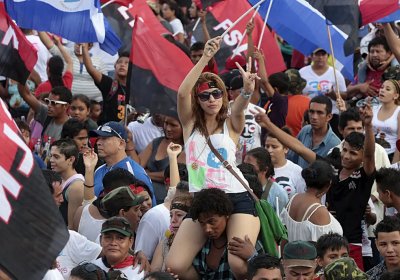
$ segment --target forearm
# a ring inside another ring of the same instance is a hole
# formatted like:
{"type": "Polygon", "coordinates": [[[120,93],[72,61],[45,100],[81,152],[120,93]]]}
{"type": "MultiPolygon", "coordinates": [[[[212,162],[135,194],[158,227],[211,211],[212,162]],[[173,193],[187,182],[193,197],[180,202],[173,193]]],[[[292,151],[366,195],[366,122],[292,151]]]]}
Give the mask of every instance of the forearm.
{"type": "MultiPolygon", "coordinates": [[[[248,62],[249,57],[254,57],[254,42],[251,34],[249,35],[248,33],[247,38],[247,45],[248,43],[247,51],[247,55],[246,56],[248,62]]],[[[252,66],[253,68],[254,66],[254,62],[252,66]]],[[[256,69],[251,69],[254,70],[256,69]]]]}
{"type": "Polygon", "coordinates": [[[353,98],[355,96],[360,93],[361,93],[360,88],[360,84],[356,84],[358,85],[349,85],[347,88],[347,94],[346,98],[349,99],[353,98]]]}
{"type": "Polygon", "coordinates": [[[398,61],[400,61],[400,41],[398,37],[397,37],[390,24],[391,23],[386,23],[382,26],[384,26],[384,33],[390,48],[393,53],[398,61]]]}
{"type": "Polygon", "coordinates": [[[375,139],[373,131],[372,124],[367,124],[369,125],[365,125],[365,135],[364,150],[364,154],[365,160],[374,160],[375,148],[375,139]]]}
{"type": "Polygon", "coordinates": [[[163,171],[151,172],[148,171],[146,172],[149,177],[150,177],[152,181],[159,182],[164,182],[164,173],[163,171]]]}
{"type": "Polygon", "coordinates": [[[38,32],[39,37],[42,42],[46,47],[48,49],[50,49],[54,46],[54,42],[50,39],[49,35],[45,32],[38,32]]]}
{"type": "Polygon", "coordinates": [[[204,39],[203,41],[206,42],[212,38],[210,37],[206,23],[206,20],[205,20],[203,21],[202,22],[202,27],[204,39]]]}
{"type": "Polygon", "coordinates": [[[85,172],[84,194],[83,198],[85,201],[89,201],[94,199],[95,198],[94,189],[94,170],[90,169],[86,169],[85,172]]]}
{"type": "Polygon", "coordinates": [[[72,59],[71,57],[63,45],[61,43],[57,45],[58,49],[59,49],[62,56],[64,60],[67,65],[67,67],[72,67],[72,59]]]}
{"type": "MultiPolygon", "coordinates": [[[[244,111],[247,107],[249,103],[250,99],[251,98],[245,98],[241,93],[235,100],[232,105],[231,108],[231,116],[234,117],[239,117],[244,116],[244,111]]],[[[246,93],[247,93],[245,89],[242,90],[246,93]]]]}
{"type": "Polygon", "coordinates": [[[169,159],[170,171],[170,175],[169,173],[170,179],[170,186],[175,187],[180,181],[180,177],[179,173],[178,162],[176,157],[170,157],[169,159]]]}
{"type": "Polygon", "coordinates": [[[189,97],[190,99],[191,92],[194,86],[197,81],[203,70],[207,65],[209,61],[210,60],[203,56],[194,66],[185,78],[180,86],[178,90],[178,98],[185,98],[189,97]]]}

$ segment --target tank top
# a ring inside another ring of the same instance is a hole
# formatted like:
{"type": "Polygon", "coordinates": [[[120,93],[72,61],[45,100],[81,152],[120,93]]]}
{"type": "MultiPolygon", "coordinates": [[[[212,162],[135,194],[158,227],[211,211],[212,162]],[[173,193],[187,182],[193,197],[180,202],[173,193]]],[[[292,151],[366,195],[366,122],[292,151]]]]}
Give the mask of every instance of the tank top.
{"type": "Polygon", "coordinates": [[[156,160],[156,156],[158,148],[161,142],[164,138],[165,137],[161,137],[154,139],[152,143],[152,152],[149,159],[147,164],[147,168],[150,172],[154,172],[163,171],[166,169],[169,164],[169,161],[168,156],[163,159],[159,160],[156,160]]]}
{"type": "Polygon", "coordinates": [[[376,106],[378,107],[373,107],[373,117],[372,121],[373,129],[375,136],[377,144],[378,143],[383,147],[384,147],[387,153],[390,154],[394,153],[396,150],[396,146],[398,127],[398,123],[397,118],[400,111],[400,106],[397,107],[392,115],[387,119],[382,121],[378,119],[378,113],[382,106],[382,105],[376,106]]]}
{"type": "Polygon", "coordinates": [[[294,220],[289,215],[291,204],[293,200],[297,194],[295,194],[288,203],[287,207],[283,209],[280,215],[282,222],[286,225],[288,232],[288,242],[299,240],[306,241],[317,241],[319,237],[330,232],[339,233],[337,234],[343,235],[343,231],[341,226],[339,222],[329,213],[330,219],[330,223],[326,225],[316,225],[309,221],[310,217],[321,207],[326,207],[319,203],[315,203],[309,206],[305,212],[300,222],[294,220]]]}
{"type": "Polygon", "coordinates": [[[90,204],[85,206],[84,207],[82,211],[81,217],[78,228],[78,233],[79,233],[84,236],[89,240],[95,242],[99,235],[101,231],[102,224],[104,223],[105,219],[96,219],[92,217],[89,211],[89,208],[90,204]]]}
{"type": "MultiPolygon", "coordinates": [[[[186,161],[189,177],[189,192],[197,192],[205,188],[218,188],[227,193],[239,193],[246,192],[246,190],[241,184],[224,166],[213,153],[207,143],[207,138],[195,129],[188,139],[185,144],[186,161]]],[[[236,166],[236,146],[229,134],[227,123],[225,120],[223,127],[223,131],[222,133],[210,135],[210,140],[213,145],[227,162],[231,165],[236,173],[246,182],[241,172],[236,166]]]]}
{"type": "Polygon", "coordinates": [[[63,201],[60,206],[59,209],[63,217],[67,225],[68,223],[68,194],[67,192],[71,184],[75,182],[76,181],[84,181],[84,177],[80,174],[75,174],[67,179],[62,185],[63,191],[62,190],[63,201]]]}

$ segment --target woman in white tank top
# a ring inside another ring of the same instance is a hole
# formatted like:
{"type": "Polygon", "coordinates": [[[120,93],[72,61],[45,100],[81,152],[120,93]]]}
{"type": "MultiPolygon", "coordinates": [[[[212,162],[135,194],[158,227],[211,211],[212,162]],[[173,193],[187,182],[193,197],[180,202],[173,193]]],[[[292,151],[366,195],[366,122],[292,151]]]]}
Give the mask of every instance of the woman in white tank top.
{"type": "Polygon", "coordinates": [[[297,194],[292,197],[287,206],[280,214],[282,221],[286,226],[288,231],[288,242],[299,240],[306,241],[317,241],[319,237],[326,233],[333,232],[343,234],[342,228],[340,224],[332,215],[321,202],[321,198],[329,189],[334,176],[332,167],[327,163],[318,159],[307,168],[302,170],[302,174],[307,186],[305,193],[297,194]]]}
{"type": "MultiPolygon", "coordinates": [[[[231,113],[228,117],[228,95],[224,83],[217,75],[210,73],[202,73],[204,68],[219,49],[222,38],[218,37],[207,41],[202,57],[185,78],[178,91],[178,114],[182,124],[185,146],[187,168],[189,173],[189,191],[195,193],[205,188],[219,188],[228,194],[234,206],[234,214],[226,218],[228,243],[233,237],[245,238],[246,234],[254,245],[260,229],[259,219],[255,215],[254,203],[245,189],[240,183],[222,164],[214,154],[207,143],[209,139],[212,144],[241,177],[243,176],[235,165],[236,159],[235,155],[239,137],[243,130],[245,122],[244,113],[254,89],[257,75],[245,71],[238,65],[243,78],[244,86],[240,95],[231,106],[231,113]]],[[[204,234],[200,224],[188,218],[184,220],[175,238],[167,258],[166,266],[181,279],[197,279],[198,275],[192,265],[192,261],[205,243],[207,238],[204,234]]],[[[229,253],[228,258],[230,268],[237,279],[243,279],[247,272],[247,262],[229,253]]],[[[251,61],[247,68],[251,70],[251,61]]]]}
{"type": "Polygon", "coordinates": [[[379,93],[379,101],[382,103],[377,107],[373,107],[373,118],[372,123],[377,143],[384,147],[392,163],[397,163],[400,159],[399,151],[396,148],[396,142],[400,137],[400,131],[399,127],[400,123],[400,86],[399,81],[393,80],[388,80],[383,83],[379,93]]]}

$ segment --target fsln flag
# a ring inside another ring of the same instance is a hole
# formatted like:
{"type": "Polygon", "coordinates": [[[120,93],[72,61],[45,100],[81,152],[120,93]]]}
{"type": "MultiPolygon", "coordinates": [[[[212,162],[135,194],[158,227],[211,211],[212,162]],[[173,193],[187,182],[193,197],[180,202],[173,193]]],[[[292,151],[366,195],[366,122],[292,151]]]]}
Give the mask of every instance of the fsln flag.
{"type": "Polygon", "coordinates": [[[4,76],[20,82],[24,84],[30,74],[36,63],[38,58],[37,51],[31,43],[27,40],[25,36],[10,18],[5,11],[3,3],[0,2],[0,74],[4,76]]]}
{"type": "MultiPolygon", "coordinates": [[[[359,5],[362,18],[362,25],[374,22],[380,21],[384,18],[388,16],[394,16],[396,12],[400,9],[399,4],[400,6],[399,0],[361,0],[359,5]]],[[[382,22],[389,22],[389,20],[387,19],[382,22]]],[[[400,19],[398,16],[394,21],[400,19]]],[[[388,18],[391,19],[393,18],[388,18]]]]}
{"type": "Polygon", "coordinates": [[[159,21],[154,15],[144,0],[135,0],[133,7],[129,10],[130,14],[135,16],[135,21],[132,36],[132,49],[130,55],[130,66],[128,82],[130,91],[130,102],[136,107],[142,106],[150,108],[151,112],[166,114],[171,110],[176,110],[176,100],[178,88],[187,74],[193,66],[192,62],[189,58],[182,50],[161,35],[166,31],[159,21]]]}
{"type": "MultiPolygon", "coordinates": [[[[212,6],[208,7],[208,12],[206,18],[208,30],[211,37],[219,36],[228,28],[243,14],[251,7],[247,1],[227,0],[217,2],[212,6]]],[[[286,69],[284,61],[278,45],[271,31],[266,27],[263,38],[261,38],[261,31],[265,21],[257,14],[254,19],[255,27],[253,31],[253,40],[256,47],[260,39],[262,41],[261,48],[264,53],[268,75],[269,74],[280,72],[286,69]]],[[[224,68],[225,61],[234,54],[245,55],[247,52],[247,45],[246,24],[251,18],[253,13],[250,13],[231,29],[229,33],[224,36],[222,41],[221,48],[215,57],[220,70],[224,68]],[[243,36],[243,39],[240,45],[239,44],[243,36]]],[[[203,40],[203,33],[199,25],[193,34],[197,41],[203,40]]]]}
{"type": "Polygon", "coordinates": [[[121,43],[118,37],[113,31],[101,11],[100,0],[60,0],[56,1],[52,0],[4,0],[8,14],[15,20],[20,27],[50,32],[76,43],[93,42],[99,42],[101,48],[112,55],[116,53],[120,47],[121,43]]]}
{"type": "MultiPolygon", "coordinates": [[[[267,22],[273,29],[278,34],[286,41],[296,49],[306,55],[311,54],[316,48],[322,48],[330,52],[329,38],[328,37],[326,19],[324,15],[304,0],[267,0],[261,4],[259,11],[260,15],[264,18],[267,12],[269,6],[272,1],[270,13],[267,22]]],[[[350,80],[354,80],[353,65],[353,55],[346,56],[343,47],[348,35],[334,25],[329,25],[330,28],[337,69],[342,72],[343,75],[350,80]]],[[[248,0],[253,5],[257,4],[258,0],[248,0]]]]}
{"type": "Polygon", "coordinates": [[[14,279],[24,279],[41,280],[68,240],[69,236],[65,224],[47,186],[41,171],[35,162],[32,152],[24,142],[4,102],[0,98],[0,142],[2,146],[0,152],[0,268],[14,279]]]}

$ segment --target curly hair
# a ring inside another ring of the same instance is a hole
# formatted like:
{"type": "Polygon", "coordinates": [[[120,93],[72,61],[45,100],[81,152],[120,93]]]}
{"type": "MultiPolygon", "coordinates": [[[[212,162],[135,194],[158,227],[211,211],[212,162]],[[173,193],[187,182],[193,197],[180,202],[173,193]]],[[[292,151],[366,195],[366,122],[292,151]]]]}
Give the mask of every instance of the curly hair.
{"type": "Polygon", "coordinates": [[[206,213],[210,214],[214,214],[222,216],[228,216],[232,214],[233,210],[233,205],[231,201],[226,193],[219,189],[213,188],[208,189],[204,189],[197,193],[195,196],[189,213],[193,220],[198,220],[199,216],[206,213]]]}
{"type": "Polygon", "coordinates": [[[228,111],[229,103],[228,96],[225,85],[221,78],[215,74],[207,72],[201,74],[195,85],[192,90],[192,107],[193,115],[195,119],[194,127],[192,128],[199,130],[201,134],[205,135],[205,136],[209,134],[207,130],[205,117],[204,116],[204,112],[200,106],[197,99],[197,92],[196,90],[199,85],[205,82],[215,82],[217,86],[223,93],[222,102],[222,106],[216,117],[217,122],[218,124],[217,128],[222,128],[225,120],[228,116],[228,111]]]}

